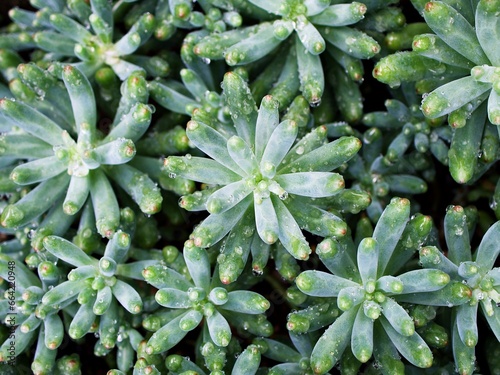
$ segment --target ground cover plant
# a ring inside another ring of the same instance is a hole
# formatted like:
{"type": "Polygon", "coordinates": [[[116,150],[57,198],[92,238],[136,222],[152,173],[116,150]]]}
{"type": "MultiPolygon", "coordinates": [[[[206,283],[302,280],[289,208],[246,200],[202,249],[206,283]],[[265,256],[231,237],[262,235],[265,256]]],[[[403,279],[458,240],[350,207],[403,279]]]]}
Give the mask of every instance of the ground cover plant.
{"type": "Polygon", "coordinates": [[[0,8],[0,374],[188,375],[229,374],[500,374],[500,173],[500,0],[367,0],[362,2],[333,0],[7,0],[0,8]]]}

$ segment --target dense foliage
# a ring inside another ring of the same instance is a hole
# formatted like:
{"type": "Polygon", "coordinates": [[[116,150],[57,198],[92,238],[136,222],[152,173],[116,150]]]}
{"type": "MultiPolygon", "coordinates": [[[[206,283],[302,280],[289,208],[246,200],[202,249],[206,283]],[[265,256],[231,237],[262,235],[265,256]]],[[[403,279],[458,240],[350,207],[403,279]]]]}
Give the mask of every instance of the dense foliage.
{"type": "Polygon", "coordinates": [[[0,6],[0,208],[0,373],[5,374],[191,375],[198,374],[456,374],[500,373],[500,182],[500,0],[367,0],[363,2],[334,0],[31,0],[6,2],[0,6]]]}

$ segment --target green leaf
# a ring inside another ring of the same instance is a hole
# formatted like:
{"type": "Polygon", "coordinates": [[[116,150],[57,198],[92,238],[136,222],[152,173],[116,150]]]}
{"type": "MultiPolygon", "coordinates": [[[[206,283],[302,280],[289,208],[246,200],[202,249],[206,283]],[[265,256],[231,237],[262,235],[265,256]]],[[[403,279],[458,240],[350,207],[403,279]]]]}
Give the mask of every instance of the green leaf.
{"type": "MultiPolygon", "coordinates": [[[[99,16],[107,25],[112,31],[113,27],[113,11],[110,3],[105,0],[91,0],[90,3],[93,14],[95,14],[99,16]]],[[[96,32],[97,34],[97,29],[96,32]]]]}
{"type": "Polygon", "coordinates": [[[326,44],[323,38],[319,32],[313,24],[303,15],[299,15],[295,23],[295,29],[299,38],[306,50],[310,53],[314,55],[318,55],[322,53],[326,48],[326,44]]]}
{"type": "Polygon", "coordinates": [[[494,89],[492,89],[489,95],[487,107],[489,121],[494,125],[500,125],[500,96],[497,91],[494,89]]]}
{"type": "Polygon", "coordinates": [[[378,271],[378,276],[382,276],[388,263],[392,256],[394,250],[406,226],[409,219],[410,209],[410,203],[408,199],[402,198],[393,198],[390,203],[385,209],[374,230],[373,238],[378,242],[379,246],[378,271]]]}
{"type": "Polygon", "coordinates": [[[350,286],[342,288],[339,292],[337,298],[337,304],[340,309],[344,311],[347,311],[354,308],[354,309],[365,301],[366,301],[366,291],[364,287],[360,285],[355,286],[350,286]]]}
{"type": "Polygon", "coordinates": [[[91,171],[89,175],[90,181],[90,189],[92,202],[95,214],[98,233],[105,237],[110,238],[113,236],[119,225],[120,219],[120,212],[116,196],[112,187],[108,179],[100,169],[96,169],[91,171]]]}
{"type": "Polygon", "coordinates": [[[458,281],[452,281],[443,288],[433,292],[427,292],[406,294],[402,294],[393,297],[399,302],[403,302],[434,306],[444,306],[451,307],[460,305],[471,301],[472,291],[470,287],[458,281]]]}
{"type": "Polygon", "coordinates": [[[477,312],[478,304],[470,305],[468,304],[464,304],[456,307],[456,322],[455,324],[461,341],[468,347],[472,348],[476,346],[478,342],[477,312]]]}
{"type": "Polygon", "coordinates": [[[374,354],[375,360],[379,362],[383,368],[390,369],[392,374],[397,375],[405,375],[405,367],[397,350],[386,333],[384,329],[380,323],[376,323],[374,327],[374,335],[378,339],[374,341],[374,354]]]}
{"type": "Polygon", "coordinates": [[[271,96],[267,94],[262,100],[259,108],[256,122],[255,141],[255,155],[258,160],[261,160],[262,155],[267,144],[273,132],[279,123],[279,116],[278,107],[279,103],[271,96]]]}
{"type": "Polygon", "coordinates": [[[261,356],[259,348],[255,345],[249,345],[238,357],[234,365],[232,370],[231,375],[252,375],[256,373],[259,369],[261,356]]]}
{"type": "Polygon", "coordinates": [[[100,289],[97,293],[96,300],[93,306],[93,311],[95,315],[102,315],[106,313],[109,308],[111,304],[112,298],[113,296],[111,288],[108,286],[103,287],[105,288],[100,289]]]}
{"type": "Polygon", "coordinates": [[[427,368],[431,366],[433,361],[433,356],[431,351],[423,339],[416,333],[415,333],[410,336],[401,336],[383,317],[380,320],[385,331],[394,345],[401,354],[404,357],[411,363],[416,366],[422,368],[427,368]]]}
{"type": "Polygon", "coordinates": [[[320,208],[312,204],[309,198],[302,199],[298,199],[298,197],[294,197],[287,202],[287,207],[301,228],[311,233],[324,237],[334,237],[336,238],[345,236],[347,232],[347,224],[340,216],[332,212],[320,208]]]}
{"type": "Polygon", "coordinates": [[[55,236],[49,236],[44,239],[44,245],[47,250],[52,254],[58,258],[64,261],[77,267],[88,265],[92,266],[97,267],[97,261],[89,256],[82,250],[78,247],[69,241],[63,238],[55,236]]]}
{"type": "Polygon", "coordinates": [[[414,51],[421,55],[443,63],[460,67],[467,69],[472,69],[474,65],[471,61],[466,58],[449,46],[440,38],[436,35],[432,34],[423,34],[415,36],[412,45],[414,51]]]}
{"type": "MultiPolygon", "coordinates": [[[[301,358],[301,354],[286,344],[272,339],[264,338],[258,338],[253,341],[257,346],[261,348],[262,353],[265,357],[273,360],[279,362],[298,362],[301,358]]],[[[293,335],[294,340],[299,337],[296,341],[300,340],[302,338],[307,338],[307,335],[303,336],[299,335],[293,335]]],[[[313,348],[309,345],[310,349],[313,348]]],[[[307,339],[304,341],[308,341],[307,339]]]]}
{"type": "Polygon", "coordinates": [[[369,237],[363,239],[360,243],[358,247],[357,258],[357,262],[359,271],[363,284],[365,284],[370,281],[375,281],[377,277],[377,266],[379,254],[379,248],[378,242],[374,239],[369,237]]]}
{"type": "Polygon", "coordinates": [[[278,125],[273,131],[263,152],[260,168],[266,176],[270,178],[274,177],[275,168],[280,164],[287,153],[288,153],[296,138],[298,130],[297,124],[293,121],[285,120],[278,125]],[[272,171],[267,174],[264,172],[269,169],[272,171]]]}
{"type": "Polygon", "coordinates": [[[356,260],[356,250],[353,242],[351,236],[344,236],[337,238],[327,238],[320,243],[317,247],[317,253],[320,259],[333,274],[361,283],[361,279],[359,273],[356,260]]]}
{"type": "Polygon", "coordinates": [[[194,145],[206,154],[222,165],[244,177],[245,173],[232,158],[228,149],[228,139],[218,131],[201,122],[191,121],[187,125],[186,134],[194,145]]]}
{"type": "Polygon", "coordinates": [[[272,201],[269,197],[265,198],[256,197],[258,193],[254,193],[254,204],[256,227],[259,236],[262,241],[267,244],[272,244],[276,242],[278,238],[279,234],[279,225],[277,216],[272,201]]]}
{"type": "Polygon", "coordinates": [[[448,249],[448,257],[454,264],[458,265],[462,262],[467,261],[471,261],[472,257],[469,236],[467,225],[465,212],[462,206],[448,206],[444,222],[444,230],[446,242],[448,249]]]}
{"type": "Polygon", "coordinates": [[[498,0],[481,0],[478,4],[475,15],[475,29],[480,44],[484,52],[488,57],[493,66],[500,66],[500,52],[496,46],[495,40],[496,41],[500,40],[500,19],[498,16],[498,9],[500,9],[500,4],[498,0]]]}
{"type": "Polygon", "coordinates": [[[344,179],[339,173],[317,172],[297,172],[299,173],[281,174],[276,176],[275,181],[279,183],[281,187],[285,189],[288,193],[315,198],[325,197],[333,195],[344,188],[344,179]]]}
{"type": "Polygon", "coordinates": [[[61,13],[50,14],[50,22],[54,27],[58,31],[63,35],[67,36],[76,42],[83,44],[85,41],[91,39],[92,35],[86,28],[79,23],[73,19],[61,13]]]}
{"type": "Polygon", "coordinates": [[[141,272],[146,282],[152,285],[157,289],[168,288],[173,288],[185,291],[194,286],[185,277],[176,271],[170,268],[155,264],[147,267],[141,272]]]}
{"type": "Polygon", "coordinates": [[[348,4],[334,4],[328,7],[319,13],[309,18],[309,19],[313,24],[318,25],[330,26],[334,27],[347,26],[356,23],[365,17],[364,16],[367,9],[363,3],[353,2],[348,4]]]}
{"type": "Polygon", "coordinates": [[[452,333],[451,338],[454,358],[457,369],[461,374],[473,374],[476,368],[475,357],[475,348],[466,346],[459,337],[458,328],[456,324],[452,324],[452,333]]]}
{"type": "Polygon", "coordinates": [[[279,240],[292,256],[297,259],[306,260],[311,252],[309,245],[297,223],[290,212],[280,198],[273,194],[271,196],[278,220],[279,232],[279,240]]]}
{"type": "Polygon", "coordinates": [[[237,136],[233,136],[227,140],[227,148],[231,158],[235,161],[237,165],[243,169],[245,173],[250,175],[256,172],[258,168],[257,161],[254,154],[249,145],[241,138],[237,136]]]}
{"type": "Polygon", "coordinates": [[[258,114],[256,104],[253,98],[247,83],[237,73],[229,72],[224,75],[222,86],[225,99],[228,106],[231,117],[237,132],[237,135],[243,139],[248,145],[252,145],[255,139],[255,126],[258,114]]]}
{"type": "Polygon", "coordinates": [[[76,129],[77,133],[80,133],[80,129],[84,123],[88,127],[91,137],[85,141],[91,143],[95,141],[95,132],[97,112],[94,93],[89,81],[85,75],[72,65],[66,65],[63,70],[63,74],[62,76],[71,101],[76,129]]]}
{"type": "Polygon", "coordinates": [[[83,206],[87,200],[90,190],[89,179],[85,177],[80,177],[73,175],[70,180],[65,199],[63,203],[63,207],[64,211],[67,215],[73,215],[80,211],[83,206]]]}
{"type": "Polygon", "coordinates": [[[74,48],[76,43],[70,38],[64,35],[51,31],[45,30],[37,32],[33,35],[33,39],[37,46],[37,47],[50,53],[63,55],[71,57],[75,56],[74,48]]]}
{"type": "Polygon", "coordinates": [[[172,348],[184,338],[188,331],[183,331],[180,327],[180,322],[183,317],[188,313],[186,313],[178,316],[171,320],[154,333],[149,339],[147,343],[146,351],[149,355],[162,353],[172,348]]]}
{"type": "Polygon", "coordinates": [[[11,157],[23,159],[38,158],[51,157],[54,153],[52,147],[50,145],[36,137],[34,137],[28,134],[3,134],[0,140],[0,144],[1,150],[0,154],[2,158],[11,157]]]}
{"type": "Polygon", "coordinates": [[[477,65],[485,64],[489,63],[488,59],[484,53],[478,40],[474,28],[459,12],[449,5],[441,1],[434,1],[426,4],[423,13],[423,15],[427,23],[442,40],[451,47],[477,65]]]}
{"type": "Polygon", "coordinates": [[[403,307],[402,307],[396,302],[391,298],[387,298],[382,302],[380,304],[382,308],[382,313],[387,320],[393,328],[399,335],[406,336],[410,336],[415,335],[415,327],[412,319],[403,307]]]}
{"type": "Polygon", "coordinates": [[[433,119],[448,114],[453,111],[460,108],[470,102],[477,98],[482,94],[491,89],[491,85],[487,83],[479,82],[471,76],[467,76],[459,79],[454,80],[439,87],[433,91],[423,99],[421,108],[425,116],[433,119]]]}
{"type": "Polygon", "coordinates": [[[237,291],[233,291],[228,293],[228,301],[219,308],[223,309],[246,314],[261,314],[270,308],[270,303],[263,297],[259,294],[255,292],[243,290],[239,290],[237,291]]]}
{"type": "Polygon", "coordinates": [[[242,177],[218,162],[207,158],[188,156],[181,157],[177,156],[169,156],[164,162],[164,170],[168,172],[170,178],[175,178],[178,176],[191,180],[213,185],[227,185],[234,182],[240,181],[242,177]]]}
{"type": "MultiPolygon", "coordinates": [[[[240,276],[244,269],[250,253],[250,247],[254,237],[254,224],[255,220],[251,208],[248,209],[239,221],[231,230],[221,247],[220,254],[217,258],[219,279],[224,284],[229,284],[235,281],[240,276]]],[[[216,280],[215,278],[212,282],[216,280]]]]}
{"type": "Polygon", "coordinates": [[[212,214],[199,225],[197,226],[193,232],[193,237],[195,245],[201,247],[208,247],[213,245],[222,239],[237,223],[241,218],[253,200],[253,197],[249,196],[244,199],[233,207],[226,211],[219,214],[212,214]]]}
{"type": "Polygon", "coordinates": [[[212,339],[215,344],[219,346],[224,347],[228,346],[232,336],[230,327],[226,319],[223,317],[221,313],[216,310],[214,310],[212,315],[207,317],[207,323],[211,339],[212,339]]]}
{"type": "Polygon", "coordinates": [[[303,154],[292,162],[286,164],[287,158],[278,171],[279,175],[292,172],[309,172],[313,171],[320,172],[329,172],[339,167],[351,159],[359,150],[362,144],[360,140],[356,137],[344,136],[334,141],[303,154]]]}
{"type": "Polygon", "coordinates": [[[96,317],[93,311],[93,303],[96,297],[86,303],[80,306],[72,320],[69,327],[68,332],[69,336],[73,339],[77,339],[81,338],[90,332],[92,325],[94,322],[96,317]]]}
{"type": "Polygon", "coordinates": [[[221,214],[234,207],[251,194],[254,187],[248,180],[241,180],[227,185],[217,190],[211,194],[206,203],[206,210],[212,214],[221,214]]]}
{"type": "Polygon", "coordinates": [[[142,172],[135,168],[125,164],[117,165],[107,169],[108,175],[129,194],[139,207],[144,214],[151,215],[160,211],[163,199],[160,190],[155,182],[150,178],[148,174],[142,172]]]}
{"type": "Polygon", "coordinates": [[[300,84],[300,90],[305,98],[311,106],[317,106],[320,104],[324,89],[324,77],[323,68],[319,56],[309,53],[298,37],[295,38],[296,51],[300,84]]]}
{"type": "Polygon", "coordinates": [[[285,0],[279,0],[270,2],[265,0],[249,0],[249,2],[250,2],[260,8],[261,8],[270,13],[275,13],[273,14],[281,15],[283,10],[282,8],[287,5],[285,0]]]}
{"type": "Polygon", "coordinates": [[[363,32],[355,28],[345,27],[336,27],[332,28],[326,27],[320,30],[326,41],[343,51],[349,55],[359,59],[368,59],[380,52],[380,47],[376,40],[363,32]]]}
{"type": "Polygon", "coordinates": [[[169,308],[176,309],[187,309],[192,307],[193,303],[194,302],[189,299],[188,292],[172,288],[162,288],[156,292],[155,297],[156,302],[162,306],[169,308]]]}
{"type": "Polygon", "coordinates": [[[478,248],[476,255],[476,263],[484,270],[488,270],[494,267],[497,258],[500,252],[500,248],[498,245],[500,242],[500,222],[496,222],[496,223],[492,225],[484,235],[478,248]]]}
{"type": "Polygon", "coordinates": [[[349,343],[355,318],[357,313],[357,309],[352,309],[343,313],[324,333],[319,339],[313,349],[310,360],[313,371],[317,374],[325,374],[339,361],[344,351],[349,343]]]}
{"type": "Polygon", "coordinates": [[[61,144],[61,137],[62,131],[61,127],[49,118],[35,109],[21,102],[5,98],[0,100],[0,113],[8,119],[14,122],[19,127],[25,131],[51,145],[57,145],[61,144]]]}
{"type": "Polygon", "coordinates": [[[344,278],[321,271],[304,271],[297,277],[296,282],[297,287],[304,293],[308,295],[320,297],[337,297],[341,290],[348,287],[359,287],[359,284],[344,278]]]}
{"type": "Polygon", "coordinates": [[[195,108],[199,107],[198,103],[191,98],[175,90],[174,85],[172,85],[170,81],[153,81],[148,83],[148,88],[152,98],[162,106],[172,111],[177,113],[190,115],[189,108],[195,108]]]}
{"type": "Polygon", "coordinates": [[[360,362],[364,363],[368,361],[371,357],[373,352],[373,343],[374,339],[373,334],[373,328],[374,324],[373,320],[367,317],[364,312],[362,308],[359,308],[354,322],[352,330],[351,345],[351,349],[354,355],[360,362]]]}
{"type": "Polygon", "coordinates": [[[65,334],[63,324],[61,319],[58,314],[52,314],[48,316],[43,320],[45,331],[45,337],[44,339],[46,347],[52,350],[58,348],[61,344],[64,338],[65,334]]]}
{"type": "Polygon", "coordinates": [[[450,281],[450,276],[441,270],[429,269],[419,269],[417,270],[409,271],[398,276],[398,278],[403,284],[403,293],[433,292],[440,289],[447,285],[450,281]]]}
{"type": "Polygon", "coordinates": [[[137,291],[133,287],[126,283],[118,279],[112,288],[113,294],[123,307],[132,314],[137,314],[142,312],[143,304],[141,297],[137,291]]]}
{"type": "Polygon", "coordinates": [[[22,164],[13,169],[10,175],[10,178],[19,185],[28,185],[47,180],[61,174],[67,169],[66,165],[55,156],[50,156],[48,157],[39,159],[22,164]]]}
{"type": "Polygon", "coordinates": [[[207,253],[206,251],[198,247],[194,246],[192,241],[189,240],[185,242],[183,252],[185,262],[193,281],[196,286],[203,289],[208,292],[210,283],[211,275],[210,264],[207,253]]]}
{"type": "Polygon", "coordinates": [[[225,51],[224,56],[226,63],[230,66],[247,64],[255,61],[267,55],[283,41],[281,39],[275,36],[274,29],[274,25],[269,23],[261,23],[257,32],[233,45],[225,51]]]}

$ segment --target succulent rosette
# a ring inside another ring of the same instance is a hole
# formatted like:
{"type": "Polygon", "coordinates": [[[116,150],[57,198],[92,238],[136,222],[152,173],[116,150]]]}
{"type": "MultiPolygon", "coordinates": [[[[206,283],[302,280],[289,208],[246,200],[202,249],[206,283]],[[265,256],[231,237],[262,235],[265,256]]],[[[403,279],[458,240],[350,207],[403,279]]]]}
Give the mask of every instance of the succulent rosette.
{"type": "Polygon", "coordinates": [[[266,244],[272,244],[278,241],[297,259],[307,259],[311,250],[299,226],[319,235],[343,235],[346,231],[345,223],[337,216],[316,206],[313,199],[333,196],[344,188],[344,180],[340,174],[331,172],[347,161],[359,150],[360,142],[356,137],[344,137],[325,144],[326,128],[317,128],[296,142],[298,127],[292,119],[279,122],[278,105],[272,97],[265,97],[258,111],[248,88],[242,79],[234,73],[227,73],[223,81],[224,93],[234,124],[234,130],[225,126],[229,133],[223,133],[198,119],[188,122],[186,133],[192,143],[212,159],[188,155],[181,157],[172,156],[165,159],[164,167],[172,177],[179,176],[216,186],[180,199],[180,205],[191,210],[207,209],[211,215],[193,231],[195,246],[208,247],[217,243],[241,220],[250,215],[255,217],[250,228],[256,228],[260,240],[266,244]],[[311,214],[309,219],[303,213],[304,208],[311,214]],[[303,205],[299,210],[298,201],[303,205]]]}

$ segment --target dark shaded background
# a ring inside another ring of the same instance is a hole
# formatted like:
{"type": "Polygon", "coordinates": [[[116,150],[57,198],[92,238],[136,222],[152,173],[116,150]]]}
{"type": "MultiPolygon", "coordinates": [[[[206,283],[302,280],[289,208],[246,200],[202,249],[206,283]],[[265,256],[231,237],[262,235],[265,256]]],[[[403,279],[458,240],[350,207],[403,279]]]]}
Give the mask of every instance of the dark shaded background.
{"type": "Polygon", "coordinates": [[[17,7],[21,7],[26,9],[31,7],[29,3],[29,0],[0,0],[0,24],[5,24],[8,18],[7,14],[9,10],[10,9],[17,6],[17,7]]]}

